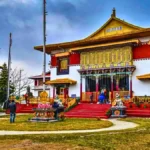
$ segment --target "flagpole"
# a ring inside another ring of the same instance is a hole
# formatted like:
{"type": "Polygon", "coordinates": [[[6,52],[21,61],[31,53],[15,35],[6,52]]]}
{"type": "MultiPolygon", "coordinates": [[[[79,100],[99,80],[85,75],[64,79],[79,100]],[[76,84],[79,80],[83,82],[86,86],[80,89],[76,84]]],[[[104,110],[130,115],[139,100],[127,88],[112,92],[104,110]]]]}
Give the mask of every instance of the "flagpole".
{"type": "Polygon", "coordinates": [[[43,91],[45,91],[45,79],[46,65],[46,55],[45,51],[46,39],[46,0],[43,0],[43,91]]]}
{"type": "Polygon", "coordinates": [[[11,53],[12,39],[12,35],[10,32],[10,36],[9,47],[8,60],[8,77],[7,90],[7,101],[9,99],[10,91],[10,76],[11,62],[11,53]]]}

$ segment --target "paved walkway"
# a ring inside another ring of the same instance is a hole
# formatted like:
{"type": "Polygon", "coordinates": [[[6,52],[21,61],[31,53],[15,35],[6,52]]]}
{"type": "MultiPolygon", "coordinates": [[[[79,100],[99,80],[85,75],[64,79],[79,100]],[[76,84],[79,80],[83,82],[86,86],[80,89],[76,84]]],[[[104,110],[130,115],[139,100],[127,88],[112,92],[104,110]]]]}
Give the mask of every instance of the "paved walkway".
{"type": "Polygon", "coordinates": [[[91,133],[96,132],[107,131],[122,130],[132,128],[134,128],[138,126],[137,124],[130,122],[122,121],[115,119],[107,119],[114,124],[113,125],[113,126],[106,128],[99,129],[85,130],[73,130],[57,131],[2,131],[1,129],[0,134],[1,135],[18,135],[33,134],[63,134],[78,133],[91,133]]]}

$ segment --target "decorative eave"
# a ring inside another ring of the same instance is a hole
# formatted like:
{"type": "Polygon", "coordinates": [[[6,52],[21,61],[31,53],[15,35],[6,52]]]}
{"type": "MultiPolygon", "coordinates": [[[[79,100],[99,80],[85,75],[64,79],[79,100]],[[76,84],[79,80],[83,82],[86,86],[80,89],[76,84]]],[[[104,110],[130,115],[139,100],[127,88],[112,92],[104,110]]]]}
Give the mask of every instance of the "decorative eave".
{"type": "Polygon", "coordinates": [[[136,76],[137,79],[142,80],[150,79],[150,74],[143,74],[145,75],[136,76]]]}
{"type": "MultiPolygon", "coordinates": [[[[43,78],[43,74],[40,75],[32,76],[27,79],[42,79],[43,78]]],[[[52,72],[48,71],[45,73],[45,78],[50,78],[51,76],[50,72],[51,73],[52,72]]]]}
{"type": "MultiPolygon", "coordinates": [[[[58,47],[63,47],[61,48],[66,49],[75,48],[81,46],[87,46],[95,44],[104,44],[110,42],[114,42],[115,40],[115,42],[123,40],[128,40],[130,39],[143,37],[150,36],[150,28],[146,28],[148,29],[143,29],[132,32],[130,32],[118,35],[112,36],[107,36],[99,38],[86,39],[80,40],[69,42],[53,44],[46,45],[46,52],[47,54],[51,54],[51,51],[57,50],[61,49],[58,47]]],[[[35,46],[34,49],[42,52],[43,50],[43,46],[35,46]]]]}
{"type": "Polygon", "coordinates": [[[86,69],[82,69],[84,68],[79,69],[78,72],[83,75],[86,74],[99,74],[114,73],[120,73],[118,72],[122,73],[125,72],[129,73],[133,73],[135,71],[136,67],[137,66],[131,65],[133,66],[119,66],[107,68],[94,68],[90,69],[92,68],[86,69]]]}
{"type": "MultiPolygon", "coordinates": [[[[36,88],[31,89],[36,91],[40,90],[40,91],[44,89],[42,88],[38,88],[40,89],[36,88]]],[[[45,90],[50,90],[50,88],[45,88],[45,90]]]]}
{"type": "Polygon", "coordinates": [[[68,52],[63,52],[65,53],[61,53],[55,54],[55,57],[64,57],[70,55],[70,53],[68,52]]]}
{"type": "MultiPolygon", "coordinates": [[[[36,76],[30,77],[27,79],[42,79],[43,78],[42,74],[41,76],[36,76]]],[[[45,78],[49,78],[50,80],[50,76],[45,76],[45,78]]]]}
{"type": "Polygon", "coordinates": [[[67,78],[59,78],[61,79],[57,79],[49,81],[46,82],[47,85],[60,84],[76,84],[77,82],[77,81],[67,78]]]}
{"type": "Polygon", "coordinates": [[[139,44],[141,42],[137,39],[132,39],[130,40],[122,41],[109,43],[103,44],[101,44],[90,46],[78,47],[70,49],[70,52],[74,51],[85,50],[95,48],[107,47],[112,46],[121,45],[133,43],[139,44]]]}

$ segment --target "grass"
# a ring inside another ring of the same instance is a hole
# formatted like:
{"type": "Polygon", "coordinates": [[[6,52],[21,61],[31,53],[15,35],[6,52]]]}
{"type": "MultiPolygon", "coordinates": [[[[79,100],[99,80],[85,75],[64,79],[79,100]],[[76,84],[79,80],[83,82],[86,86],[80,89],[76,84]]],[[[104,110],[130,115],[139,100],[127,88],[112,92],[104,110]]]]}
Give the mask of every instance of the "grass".
{"type": "Polygon", "coordinates": [[[108,121],[99,120],[99,121],[96,119],[66,119],[63,121],[50,123],[34,122],[30,122],[27,120],[33,116],[31,115],[24,115],[20,116],[17,116],[16,118],[16,122],[12,124],[9,123],[9,116],[3,117],[0,118],[1,122],[0,120],[0,130],[7,130],[24,131],[47,131],[64,130],[76,130],[93,129],[105,128],[113,125],[112,124],[112,123],[108,121]]]}
{"type": "Polygon", "coordinates": [[[2,108],[0,108],[0,112],[4,112],[6,111],[2,108]]]}
{"type": "MultiPolygon", "coordinates": [[[[65,146],[65,149],[71,149],[71,147],[77,147],[77,149],[88,149],[108,150],[106,149],[114,150],[112,149],[123,150],[125,149],[130,150],[148,150],[150,146],[150,119],[138,118],[128,118],[122,120],[134,122],[139,124],[139,126],[133,129],[120,131],[102,132],[96,133],[76,134],[70,134],[50,135],[30,135],[4,136],[0,136],[0,145],[5,144],[9,141],[11,142],[15,139],[18,143],[22,143],[24,140],[28,140],[33,144],[37,144],[35,143],[41,144],[44,150],[46,144],[46,147],[56,147],[59,149],[64,149],[61,147],[65,146]],[[59,148],[56,146],[60,146],[59,148]]],[[[38,149],[39,148],[35,149],[38,150],[38,149]]]]}

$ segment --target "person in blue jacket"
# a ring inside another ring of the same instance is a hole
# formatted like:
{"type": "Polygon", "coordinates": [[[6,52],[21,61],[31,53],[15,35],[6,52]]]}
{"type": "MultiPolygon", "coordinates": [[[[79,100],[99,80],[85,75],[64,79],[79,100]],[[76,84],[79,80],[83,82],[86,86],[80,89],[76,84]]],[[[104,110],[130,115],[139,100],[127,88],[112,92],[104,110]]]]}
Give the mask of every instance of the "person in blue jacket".
{"type": "Polygon", "coordinates": [[[103,89],[98,98],[100,104],[103,104],[105,99],[105,95],[103,91],[103,89]]]}

